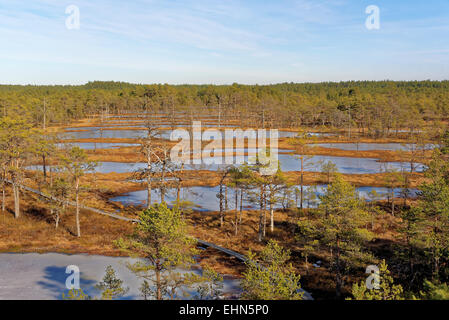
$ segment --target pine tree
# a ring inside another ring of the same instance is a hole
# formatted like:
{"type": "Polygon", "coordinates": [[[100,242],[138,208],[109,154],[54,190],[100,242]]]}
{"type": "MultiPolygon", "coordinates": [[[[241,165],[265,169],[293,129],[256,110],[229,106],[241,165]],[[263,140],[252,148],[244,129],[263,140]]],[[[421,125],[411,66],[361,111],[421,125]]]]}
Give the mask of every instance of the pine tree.
{"type": "Polygon", "coordinates": [[[199,282],[198,287],[197,285],[198,299],[203,300],[207,299],[214,300],[218,299],[222,293],[223,287],[224,287],[223,282],[223,277],[218,273],[209,267],[207,265],[203,270],[202,274],[200,279],[195,279],[195,282],[199,282]]]}
{"type": "Polygon", "coordinates": [[[296,274],[292,265],[288,261],[290,258],[290,251],[282,248],[277,242],[270,240],[257,259],[256,255],[250,251],[248,255],[248,259],[245,263],[247,268],[244,274],[244,278],[242,281],[242,287],[244,291],[242,296],[244,299],[259,300],[301,300],[303,295],[300,284],[300,276],[296,274]]]}
{"type": "Polygon", "coordinates": [[[441,270],[442,266],[446,266],[449,259],[449,165],[446,156],[436,150],[425,174],[429,181],[420,186],[421,194],[419,198],[420,202],[418,207],[426,219],[421,226],[422,230],[419,234],[424,245],[427,256],[430,257],[433,281],[437,282],[442,274],[447,274],[448,269],[441,270]]]}
{"type": "Polygon", "coordinates": [[[10,181],[13,189],[14,203],[14,210],[15,218],[20,218],[20,189],[24,175],[24,165],[27,160],[34,152],[34,141],[38,134],[37,130],[33,129],[30,123],[28,123],[26,119],[17,119],[8,117],[0,118],[0,157],[2,160],[2,170],[4,173],[3,178],[6,179],[6,175],[10,177],[10,181]]]}
{"type": "Polygon", "coordinates": [[[103,278],[103,279],[100,283],[96,285],[96,288],[101,291],[101,298],[104,300],[112,300],[120,298],[124,296],[129,290],[129,288],[123,288],[123,281],[117,277],[115,270],[109,265],[106,269],[106,273],[103,278]]]}
{"type": "Polygon", "coordinates": [[[144,300],[148,300],[151,297],[152,293],[150,285],[148,281],[146,280],[144,280],[139,288],[140,294],[144,300]]]}
{"type": "Polygon", "coordinates": [[[72,190],[73,190],[75,195],[76,209],[76,232],[78,237],[81,237],[80,222],[79,218],[80,208],[80,203],[79,196],[81,189],[81,184],[80,186],[81,179],[85,174],[94,170],[96,163],[88,160],[86,152],[82,149],[76,146],[70,148],[67,152],[63,153],[60,158],[61,164],[60,168],[62,169],[63,173],[69,176],[70,178],[72,190]]]}
{"type": "Polygon", "coordinates": [[[446,130],[443,135],[441,139],[441,144],[440,149],[442,154],[449,154],[449,129],[446,129],[446,130]]]}
{"type": "Polygon", "coordinates": [[[426,300],[449,300],[449,287],[448,283],[439,283],[435,284],[429,280],[425,280],[423,285],[423,289],[420,293],[420,298],[426,300]]]}
{"type": "Polygon", "coordinates": [[[326,161],[328,162],[323,162],[321,165],[321,170],[320,170],[324,175],[325,173],[327,183],[328,185],[331,183],[332,179],[337,172],[338,174],[338,170],[336,165],[331,161],[326,161]]]}
{"type": "Polygon", "coordinates": [[[370,259],[370,255],[362,250],[366,242],[372,239],[372,233],[365,228],[369,222],[370,217],[353,186],[343,180],[341,176],[337,175],[333,182],[330,184],[325,194],[320,197],[321,203],[318,209],[321,216],[319,230],[321,237],[320,242],[326,246],[329,250],[331,261],[331,270],[335,273],[336,291],[337,298],[341,296],[341,292],[345,279],[345,274],[353,267],[359,266],[370,259]]]}
{"type": "Polygon", "coordinates": [[[319,230],[316,225],[316,222],[310,219],[309,217],[299,219],[298,223],[298,227],[295,235],[295,239],[298,244],[302,247],[301,254],[305,260],[305,265],[308,274],[309,266],[309,256],[318,248],[319,244],[319,230]]]}
{"type": "Polygon", "coordinates": [[[70,289],[67,295],[63,293],[62,295],[62,299],[65,300],[92,300],[92,297],[91,297],[85,293],[84,292],[82,289],[70,289]]]}
{"type": "Polygon", "coordinates": [[[355,300],[403,300],[403,289],[401,285],[395,285],[385,260],[382,261],[379,267],[378,281],[378,288],[368,289],[365,281],[358,284],[354,284],[352,289],[352,293],[355,300]]]}
{"type": "Polygon", "coordinates": [[[52,198],[50,201],[50,207],[53,217],[55,221],[55,226],[56,230],[59,226],[59,223],[61,218],[66,212],[68,204],[69,199],[71,194],[71,186],[69,181],[65,177],[61,176],[54,179],[49,187],[49,193],[52,198]]]}
{"type": "Polygon", "coordinates": [[[187,277],[190,273],[185,274],[181,274],[175,270],[178,268],[184,268],[189,269],[194,263],[193,255],[197,253],[195,246],[195,240],[187,236],[185,220],[181,218],[181,213],[176,207],[172,209],[167,208],[166,203],[156,204],[140,213],[139,216],[140,221],[129,241],[121,240],[115,243],[121,248],[144,257],[147,261],[139,261],[133,264],[128,264],[128,268],[139,277],[155,285],[155,289],[151,288],[151,296],[159,300],[176,298],[178,294],[184,294],[183,287],[187,282],[187,277]]]}

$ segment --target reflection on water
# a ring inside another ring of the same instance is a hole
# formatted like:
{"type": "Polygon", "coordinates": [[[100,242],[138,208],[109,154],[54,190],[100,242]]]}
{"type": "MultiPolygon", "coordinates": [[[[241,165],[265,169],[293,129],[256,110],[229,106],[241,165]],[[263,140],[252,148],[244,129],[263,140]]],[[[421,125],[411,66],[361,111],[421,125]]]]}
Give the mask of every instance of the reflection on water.
{"type": "Polygon", "coordinates": [[[335,136],[338,134],[334,133],[330,133],[316,132],[311,132],[307,133],[307,136],[310,137],[322,137],[335,136]]]}
{"type": "MultiPolygon", "coordinates": [[[[142,128],[143,129],[129,130],[119,130],[111,128],[103,127],[81,127],[77,128],[68,128],[67,131],[60,134],[63,139],[94,139],[98,138],[111,139],[134,139],[143,138],[147,136],[147,130],[142,128]],[[74,131],[76,130],[84,130],[82,131],[74,131]]],[[[298,132],[283,131],[279,131],[279,138],[292,137],[296,136],[298,132]]],[[[170,139],[170,137],[172,130],[160,130],[160,134],[156,137],[163,139],[170,139]]],[[[267,138],[271,137],[270,136],[270,132],[268,129],[266,133],[267,138]]],[[[232,128],[236,126],[226,126],[232,128]]],[[[171,127],[171,125],[166,125],[167,127],[171,127]]],[[[225,136],[223,131],[222,135],[225,136]]]]}
{"type": "MultiPolygon", "coordinates": [[[[309,147],[315,147],[332,148],[350,151],[371,151],[375,150],[386,151],[409,151],[413,150],[417,148],[416,144],[387,143],[325,143],[321,144],[310,144],[309,147]]],[[[425,149],[431,149],[435,148],[435,145],[431,144],[425,145],[425,149]]]]}
{"type": "MultiPolygon", "coordinates": [[[[305,171],[321,171],[321,166],[322,162],[332,161],[336,166],[338,171],[345,174],[366,174],[379,173],[387,168],[410,171],[409,164],[398,162],[380,163],[376,159],[370,158],[357,158],[326,156],[315,156],[305,167],[305,171]]],[[[148,132],[144,129],[134,130],[106,130],[102,127],[85,127],[87,131],[71,132],[65,132],[63,136],[67,139],[93,139],[97,138],[112,139],[122,138],[127,139],[134,139],[146,137],[148,132]]],[[[352,143],[345,144],[341,143],[333,144],[315,144],[310,146],[334,147],[349,150],[406,150],[412,146],[395,143],[386,144],[352,143]]],[[[132,171],[138,168],[142,168],[143,164],[134,164],[134,165],[115,163],[109,163],[105,162],[100,164],[96,172],[105,173],[115,172],[120,173],[132,171]]],[[[279,154],[280,167],[284,171],[300,171],[300,163],[295,155],[279,154]]],[[[211,158],[207,158],[202,162],[208,165],[185,165],[185,170],[198,170],[202,169],[215,171],[224,165],[212,164],[211,158]]],[[[297,135],[297,132],[283,131],[279,131],[279,137],[292,137],[297,135]]],[[[169,139],[172,130],[161,130],[159,137],[165,139],[169,139]]],[[[229,157],[222,157],[222,163],[238,163],[229,157]]],[[[94,144],[82,144],[85,149],[102,148],[94,144]]],[[[250,148],[247,152],[252,156],[255,150],[250,148]]],[[[422,171],[423,166],[419,166],[418,171],[422,171]]],[[[113,146],[110,144],[104,144],[104,147],[113,146]]],[[[267,129],[267,138],[271,132],[267,129]]],[[[248,156],[242,161],[249,161],[248,156]]],[[[237,153],[244,152],[241,150],[236,150],[237,153]]],[[[218,151],[217,156],[223,155],[218,151]]],[[[114,144],[114,146],[119,146],[119,144],[114,144]]]]}
{"type": "MultiPolygon", "coordinates": [[[[132,163],[112,162],[98,162],[94,172],[99,173],[130,173],[146,167],[148,165],[145,163],[132,163]]],[[[35,170],[42,171],[43,169],[42,165],[31,165],[25,169],[31,170],[35,170]]],[[[47,168],[49,167],[47,164],[47,168]]]]}
{"type": "Polygon", "coordinates": [[[65,139],[71,139],[75,140],[82,139],[96,139],[100,138],[109,139],[135,139],[142,138],[148,135],[146,130],[107,130],[103,128],[93,128],[95,129],[85,131],[69,132],[65,132],[60,135],[65,139]]]}
{"type": "MultiPolygon", "coordinates": [[[[324,156],[318,155],[313,157],[309,160],[305,161],[305,171],[309,171],[320,172],[321,170],[322,163],[330,161],[334,163],[339,172],[345,174],[371,174],[385,171],[385,168],[399,170],[410,171],[410,166],[408,163],[400,162],[391,162],[383,163],[373,158],[356,158],[346,157],[324,156]]],[[[290,154],[279,154],[279,160],[282,171],[300,171],[300,163],[297,156],[290,154]]],[[[425,168],[420,164],[417,171],[421,171],[425,168]]]]}
{"type": "MultiPolygon", "coordinates": [[[[304,171],[321,172],[321,167],[323,162],[331,161],[335,164],[338,171],[344,174],[370,174],[382,172],[387,168],[408,171],[410,171],[410,164],[401,162],[390,162],[386,163],[378,162],[377,159],[367,158],[333,157],[335,156],[315,156],[305,162],[304,171]]],[[[99,162],[95,172],[102,173],[123,173],[132,172],[147,167],[146,163],[101,162],[100,162],[99,162]]],[[[222,164],[212,163],[213,158],[202,158],[202,164],[186,164],[183,170],[203,170],[216,171],[222,168],[226,167],[226,163],[236,163],[237,156],[232,156],[222,157],[218,156],[217,158],[222,159],[222,164]]],[[[279,153],[278,156],[280,163],[281,170],[285,172],[294,171],[300,171],[300,161],[297,155],[279,153]]],[[[250,154],[242,157],[244,161],[251,161],[255,157],[250,154]]],[[[42,166],[37,165],[27,167],[30,170],[42,170],[42,166]]],[[[425,167],[420,164],[416,171],[422,171],[425,167]]]]}
{"type": "MultiPolygon", "coordinates": [[[[219,211],[219,199],[217,196],[219,193],[219,186],[214,187],[197,187],[181,188],[181,199],[192,203],[192,209],[199,211],[219,211]]],[[[391,192],[388,188],[376,187],[361,187],[356,189],[361,199],[369,200],[384,200],[390,197],[391,192]],[[373,191],[377,192],[374,198],[373,191]]],[[[120,202],[124,205],[146,206],[147,194],[147,190],[142,190],[124,194],[124,195],[110,199],[110,201],[120,202]]],[[[323,195],[327,188],[326,184],[317,186],[304,186],[304,191],[306,195],[304,205],[307,207],[315,207],[318,203],[318,197],[323,195]]],[[[255,210],[259,208],[257,195],[259,190],[255,189],[249,191],[247,196],[244,198],[243,207],[246,210],[250,209],[255,210]]],[[[293,190],[300,186],[293,186],[289,194],[278,193],[279,202],[273,207],[278,208],[287,207],[288,200],[295,202],[296,198],[293,190]]],[[[235,190],[229,187],[227,191],[228,199],[228,206],[229,210],[235,210],[235,190]]],[[[176,189],[169,189],[165,195],[165,201],[170,204],[176,200],[176,189]]],[[[152,190],[152,203],[160,203],[160,194],[158,190],[152,190]]],[[[394,191],[394,197],[402,197],[403,189],[397,187],[394,191]]],[[[409,197],[415,197],[418,191],[412,188],[408,193],[409,197]]]]}
{"type": "MultiPolygon", "coordinates": [[[[217,149],[205,149],[198,152],[195,150],[191,153],[194,154],[200,154],[208,156],[208,157],[213,156],[222,157],[228,154],[232,154],[236,153],[239,154],[243,154],[256,155],[267,150],[266,148],[228,148],[224,149],[220,148],[215,148],[217,149]]],[[[286,149],[278,149],[272,148],[274,149],[269,150],[274,153],[287,153],[292,152],[292,150],[286,149]]]]}
{"type": "Polygon", "coordinates": [[[78,146],[79,148],[87,150],[106,149],[114,149],[122,147],[132,147],[139,146],[139,144],[127,143],[118,143],[90,142],[85,143],[77,142],[73,142],[68,144],[62,143],[56,145],[59,147],[63,147],[66,145],[78,146]]]}

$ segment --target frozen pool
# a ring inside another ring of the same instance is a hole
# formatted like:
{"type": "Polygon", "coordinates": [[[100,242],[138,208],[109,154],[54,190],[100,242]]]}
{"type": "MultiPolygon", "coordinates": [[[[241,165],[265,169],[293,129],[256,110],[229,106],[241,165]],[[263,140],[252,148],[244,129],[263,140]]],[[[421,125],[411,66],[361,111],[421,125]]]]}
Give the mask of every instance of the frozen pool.
{"type": "MultiPolygon", "coordinates": [[[[65,285],[66,280],[69,275],[65,272],[68,265],[76,265],[80,271],[80,287],[86,293],[92,296],[100,296],[99,292],[94,287],[103,277],[107,266],[111,265],[115,270],[118,276],[130,290],[123,299],[140,299],[138,288],[142,281],[126,268],[126,262],[134,263],[137,259],[109,257],[93,255],[69,255],[53,253],[39,254],[35,253],[21,254],[0,253],[0,300],[14,299],[23,300],[33,300],[42,299],[47,300],[62,299],[62,294],[68,292],[65,285]]],[[[239,280],[226,278],[223,283],[223,294],[229,294],[240,293],[239,280]]],[[[201,272],[197,269],[196,274],[201,272]]],[[[183,269],[178,272],[185,272],[183,269]]]]}

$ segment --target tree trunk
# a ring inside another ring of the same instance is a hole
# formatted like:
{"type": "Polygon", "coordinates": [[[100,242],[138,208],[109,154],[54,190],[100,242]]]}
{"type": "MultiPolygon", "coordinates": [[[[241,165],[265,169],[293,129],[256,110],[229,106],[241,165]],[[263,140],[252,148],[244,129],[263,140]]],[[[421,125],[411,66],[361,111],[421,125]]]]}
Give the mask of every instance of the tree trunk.
{"type": "Polygon", "coordinates": [[[340,241],[338,237],[337,236],[336,245],[336,294],[337,298],[340,298],[341,295],[342,281],[340,266],[340,241]]]}
{"type": "Polygon", "coordinates": [[[151,180],[151,176],[148,176],[147,179],[147,209],[150,209],[151,207],[151,202],[152,200],[151,195],[152,189],[151,180]]]}
{"type": "Polygon", "coordinates": [[[79,179],[77,179],[76,184],[76,191],[75,189],[76,195],[76,221],[77,237],[81,237],[80,226],[79,215],[80,211],[79,200],[79,179]]]}
{"type": "Polygon", "coordinates": [[[224,216],[223,209],[224,211],[223,204],[223,184],[221,181],[219,188],[219,201],[220,219],[220,227],[223,227],[224,221],[224,216]]]}
{"type": "Polygon", "coordinates": [[[16,219],[20,217],[20,201],[19,192],[19,188],[14,182],[13,187],[14,205],[14,209],[15,217],[16,219]]]}
{"type": "Polygon", "coordinates": [[[407,206],[408,195],[409,179],[409,175],[407,174],[406,173],[405,178],[404,199],[404,207],[407,206]]]}
{"type": "Polygon", "coordinates": [[[157,288],[156,299],[158,300],[162,300],[162,290],[161,277],[161,273],[159,264],[158,263],[155,270],[156,276],[156,284],[157,288]]]}
{"type": "Polygon", "coordinates": [[[43,129],[45,132],[46,128],[46,99],[44,99],[43,117],[43,129]]]}
{"type": "Polygon", "coordinates": [[[224,197],[225,205],[225,211],[228,211],[229,210],[228,203],[228,188],[229,187],[225,186],[225,199],[224,197]]]}
{"type": "Polygon", "coordinates": [[[238,211],[236,207],[235,212],[235,236],[239,235],[238,234],[238,211]]]}
{"type": "MultiPolygon", "coordinates": [[[[152,167],[151,160],[151,147],[150,143],[152,142],[149,142],[149,146],[148,144],[146,151],[147,161],[147,171],[148,169],[147,176],[147,209],[150,209],[151,207],[152,202],[151,195],[152,190],[151,171],[152,167]]],[[[149,136],[148,139],[151,139],[150,134],[149,132],[149,136]]]]}
{"type": "Polygon", "coordinates": [[[43,164],[43,173],[45,180],[47,177],[46,162],[46,158],[44,153],[42,156],[43,164]]]}
{"type": "Polygon", "coordinates": [[[307,275],[309,274],[309,270],[308,259],[308,254],[306,254],[305,257],[306,274],[307,275]]]}
{"type": "Polygon", "coordinates": [[[6,211],[5,210],[5,184],[3,181],[2,186],[2,212],[6,211]]]}
{"type": "Polygon", "coordinates": [[[266,232],[267,218],[266,201],[264,202],[263,217],[263,237],[267,236],[266,235],[266,232]]]}
{"type": "Polygon", "coordinates": [[[391,213],[393,217],[395,214],[395,209],[394,194],[394,189],[392,189],[391,200],[391,213]]]}
{"type": "Polygon", "coordinates": [[[235,198],[235,211],[238,212],[238,190],[236,187],[235,192],[235,196],[234,194],[235,198]]]}
{"type": "Polygon", "coordinates": [[[160,181],[161,185],[160,189],[161,193],[161,203],[165,203],[165,169],[166,171],[165,164],[165,159],[167,158],[164,158],[163,167],[162,165],[161,179],[160,181]]]}
{"type": "Polygon", "coordinates": [[[161,186],[161,203],[164,203],[165,201],[165,193],[164,186],[161,186]]]}
{"type": "Polygon", "coordinates": [[[413,258],[414,256],[413,247],[410,243],[410,240],[408,240],[409,252],[409,261],[410,275],[413,275],[414,273],[414,265],[413,258]]]}
{"type": "Polygon", "coordinates": [[[298,195],[297,188],[295,188],[295,203],[297,209],[298,207],[298,195]]]}
{"type": "Polygon", "coordinates": [[[243,189],[240,189],[240,207],[239,220],[239,224],[243,223],[242,222],[242,218],[243,204],[243,189]]]}
{"type": "MultiPolygon", "coordinates": [[[[59,213],[56,213],[55,226],[56,229],[58,229],[60,218],[59,213]]],[[[52,210],[53,212],[53,209],[52,210]]]]}
{"type": "Polygon", "coordinates": [[[264,189],[262,185],[260,188],[260,209],[259,220],[259,224],[258,241],[261,242],[262,242],[263,238],[263,230],[264,208],[264,189]]]}
{"type": "Polygon", "coordinates": [[[181,167],[178,178],[177,193],[177,203],[179,207],[180,201],[180,195],[181,189],[183,178],[182,178],[184,166],[184,164],[182,164],[181,167]]]}
{"type": "Polygon", "coordinates": [[[300,184],[300,208],[302,211],[303,207],[304,192],[303,187],[303,157],[301,157],[301,167],[300,184]]]}

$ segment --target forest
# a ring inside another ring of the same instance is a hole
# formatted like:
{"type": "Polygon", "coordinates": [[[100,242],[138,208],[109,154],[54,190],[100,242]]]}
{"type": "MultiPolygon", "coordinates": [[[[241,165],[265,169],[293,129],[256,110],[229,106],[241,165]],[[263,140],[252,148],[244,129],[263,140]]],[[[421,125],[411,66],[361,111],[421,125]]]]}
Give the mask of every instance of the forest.
{"type": "Polygon", "coordinates": [[[113,113],[151,111],[171,114],[176,111],[199,115],[216,114],[220,108],[224,119],[240,119],[244,125],[261,126],[281,128],[305,126],[328,126],[338,128],[350,127],[376,137],[387,135],[403,129],[415,130],[424,125],[427,121],[447,119],[448,109],[449,81],[427,81],[401,82],[386,81],[382,82],[355,82],[304,84],[287,83],[272,85],[243,85],[235,84],[228,86],[198,85],[138,85],[116,82],[91,82],[81,86],[0,86],[0,105],[4,115],[27,115],[34,124],[41,123],[45,114],[47,124],[58,123],[68,123],[73,120],[104,112],[113,113]]]}

